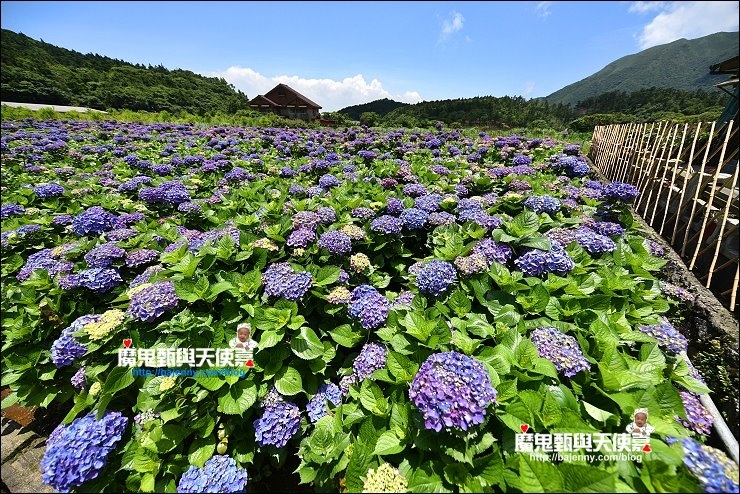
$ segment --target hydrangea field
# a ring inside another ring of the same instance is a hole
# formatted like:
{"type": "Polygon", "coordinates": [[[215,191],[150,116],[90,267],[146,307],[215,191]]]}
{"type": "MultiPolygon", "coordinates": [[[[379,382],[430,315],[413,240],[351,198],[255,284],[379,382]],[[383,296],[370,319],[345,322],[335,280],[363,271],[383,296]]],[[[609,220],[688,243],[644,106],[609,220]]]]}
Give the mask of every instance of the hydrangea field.
{"type": "Polygon", "coordinates": [[[446,129],[378,131],[365,128],[312,130],[36,120],[2,122],[2,383],[13,391],[2,405],[66,406],[68,413],[49,438],[41,466],[43,481],[62,492],[245,492],[291,475],[309,490],[324,492],[737,492],[738,468],[723,452],[706,444],[713,421],[697,397],[710,389],[686,357],[687,342],[671,320],[690,293],[660,280],[664,252],[634,220],[629,206],[638,192],[631,184],[599,182],[577,145],[516,135],[494,136],[446,129]],[[120,349],[227,349],[240,322],[249,322],[258,347],[243,376],[137,375],[118,361],[120,349]],[[622,434],[637,408],[647,408],[654,431],[647,449],[630,453],[635,458],[562,461],[516,450],[518,434],[622,434]]]}

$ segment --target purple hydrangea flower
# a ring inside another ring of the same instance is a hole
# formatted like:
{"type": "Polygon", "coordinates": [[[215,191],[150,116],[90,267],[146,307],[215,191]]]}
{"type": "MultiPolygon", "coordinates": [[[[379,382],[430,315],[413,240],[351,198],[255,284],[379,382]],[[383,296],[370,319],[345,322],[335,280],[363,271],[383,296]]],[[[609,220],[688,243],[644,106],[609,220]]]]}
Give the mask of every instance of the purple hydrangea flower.
{"type": "Polygon", "coordinates": [[[333,207],[320,206],[322,207],[318,207],[316,212],[319,218],[320,223],[325,225],[329,225],[336,221],[337,217],[336,212],[333,207]]]}
{"type": "Polygon", "coordinates": [[[396,179],[392,178],[383,178],[380,183],[383,188],[387,189],[391,189],[397,186],[398,185],[398,181],[396,179]]]}
{"type": "Polygon", "coordinates": [[[545,195],[541,196],[530,196],[523,203],[525,207],[537,213],[547,212],[548,213],[555,213],[560,210],[561,204],[559,200],[549,195],[545,195]]]}
{"type": "Polygon", "coordinates": [[[341,184],[341,182],[338,178],[331,174],[324,174],[319,179],[319,186],[327,189],[333,187],[337,186],[341,184]]]}
{"type": "Polygon", "coordinates": [[[294,229],[307,228],[305,229],[315,230],[321,220],[319,216],[316,212],[310,211],[297,211],[292,217],[292,224],[294,229]]]}
{"type": "Polygon", "coordinates": [[[566,377],[571,377],[584,370],[590,370],[590,364],[585,358],[577,341],[574,337],[565,334],[553,327],[543,327],[534,329],[530,335],[530,338],[537,348],[539,356],[551,360],[559,372],[563,372],[566,377]]]}
{"type": "Polygon", "coordinates": [[[680,395],[684,405],[684,409],[688,420],[676,417],[676,420],[684,426],[706,436],[710,435],[714,419],[707,409],[703,406],[697,393],[685,391],[681,391],[680,395]]]}
{"type": "Polygon", "coordinates": [[[284,447],[291,438],[299,431],[301,419],[299,408],[295,404],[281,401],[270,407],[266,407],[261,417],[254,421],[255,439],[256,443],[260,446],[272,445],[279,448],[284,447]]]}
{"type": "Polygon", "coordinates": [[[151,249],[139,249],[127,253],[125,262],[127,267],[136,267],[151,263],[157,260],[160,254],[158,251],[151,249]]]}
{"type": "Polygon", "coordinates": [[[29,279],[34,271],[39,270],[44,270],[48,272],[49,276],[71,272],[74,267],[74,263],[58,259],[59,256],[55,256],[52,249],[47,248],[33,254],[28,257],[27,261],[16,276],[17,281],[25,281],[29,279]]]}
{"type": "Polygon", "coordinates": [[[393,309],[403,305],[411,305],[416,295],[412,292],[408,291],[404,291],[399,294],[391,303],[390,308],[393,309]]]}
{"type": "Polygon", "coordinates": [[[74,275],[68,277],[74,277],[74,282],[78,286],[84,287],[98,293],[104,293],[111,290],[123,282],[122,278],[117,270],[113,268],[91,268],[74,275]]]}
{"type": "Polygon", "coordinates": [[[631,202],[638,196],[639,192],[636,186],[627,183],[616,181],[614,181],[604,186],[603,191],[606,198],[616,201],[631,202]]]}
{"type": "Polygon", "coordinates": [[[353,217],[363,220],[368,220],[375,216],[375,212],[371,209],[366,207],[355,207],[351,213],[353,217]]]}
{"type": "Polygon", "coordinates": [[[456,272],[454,266],[446,261],[436,260],[432,260],[423,267],[417,276],[416,283],[420,291],[425,294],[435,296],[441,295],[444,292],[456,281],[456,272]]]}
{"type": "Polygon", "coordinates": [[[456,217],[452,214],[442,211],[440,212],[434,212],[429,215],[428,222],[432,225],[436,226],[443,225],[453,225],[456,221],[456,217]]]}
{"type": "Polygon", "coordinates": [[[312,284],[312,275],[305,271],[294,273],[292,268],[287,262],[279,262],[270,265],[262,275],[262,281],[265,287],[265,293],[269,296],[283,297],[289,300],[298,300],[309,290],[312,284]]]}
{"type": "Polygon", "coordinates": [[[414,207],[429,213],[437,211],[440,209],[440,204],[443,199],[441,195],[437,194],[429,194],[423,196],[417,197],[414,202],[414,207]]]}
{"type": "Polygon", "coordinates": [[[358,382],[370,377],[377,370],[385,368],[387,357],[387,349],[382,345],[374,343],[369,343],[364,345],[359,354],[355,359],[353,366],[353,374],[356,378],[358,382]]]}
{"type": "Polygon", "coordinates": [[[616,247],[615,243],[609,237],[599,234],[587,227],[580,227],[574,231],[574,239],[590,254],[595,254],[608,252],[612,252],[616,247]]]}
{"type": "Polygon", "coordinates": [[[422,414],[425,428],[439,432],[444,428],[454,428],[466,430],[475,425],[483,423],[486,413],[486,408],[495,401],[497,393],[492,386],[488,373],[479,361],[457,352],[445,352],[430,355],[421,366],[413,380],[409,392],[409,397],[422,414]]]}
{"type": "Polygon", "coordinates": [[[417,197],[422,196],[428,194],[428,192],[425,186],[421,184],[415,183],[409,183],[403,186],[403,192],[404,194],[410,197],[417,197]]]}
{"type": "Polygon", "coordinates": [[[660,280],[659,284],[662,292],[669,296],[689,303],[693,303],[697,296],[686,289],[660,280]]]}
{"type": "Polygon", "coordinates": [[[359,319],[362,326],[366,329],[374,329],[383,325],[386,321],[390,304],[388,300],[373,287],[369,285],[360,285],[353,290],[351,294],[348,311],[350,316],[359,319]]]}
{"type": "Polygon", "coordinates": [[[357,378],[356,374],[352,373],[352,374],[345,376],[341,378],[338,386],[340,390],[342,396],[346,396],[349,392],[350,386],[357,384],[357,378]]]}
{"type": "Polygon", "coordinates": [[[245,493],[248,480],[247,470],[239,467],[234,459],[225,455],[215,455],[208,459],[202,469],[193,465],[183,474],[178,483],[177,488],[177,493],[199,493],[204,492],[223,493],[245,493]]]}
{"type": "Polygon", "coordinates": [[[402,211],[399,217],[405,227],[411,230],[415,230],[423,228],[428,219],[429,215],[426,211],[416,208],[409,208],[402,211]]]}
{"type": "Polygon", "coordinates": [[[153,322],[161,316],[168,310],[176,308],[179,302],[179,299],[175,292],[174,282],[166,280],[155,283],[150,286],[144,287],[131,295],[128,311],[131,316],[136,319],[145,322],[153,322]]]}
{"type": "Polygon", "coordinates": [[[72,231],[79,236],[85,236],[91,234],[98,234],[113,229],[114,223],[116,217],[99,206],[94,206],[89,208],[75,217],[72,222],[72,231]]]}
{"type": "Polygon", "coordinates": [[[657,339],[659,346],[666,349],[671,355],[677,355],[687,350],[688,346],[688,340],[669,322],[664,317],[658,325],[640,326],[637,329],[657,339]]]}
{"type": "Polygon", "coordinates": [[[326,404],[327,400],[337,407],[341,402],[341,390],[336,384],[330,383],[326,383],[321,385],[318,391],[307,404],[307,410],[309,418],[312,423],[316,422],[321,418],[327,415],[326,404]]]}
{"type": "Polygon", "coordinates": [[[514,166],[531,165],[532,163],[532,158],[526,155],[518,154],[513,157],[512,161],[512,165],[514,166]]]}
{"type": "Polygon", "coordinates": [[[538,276],[547,272],[565,273],[569,272],[575,267],[575,263],[565,251],[557,242],[552,242],[552,251],[548,252],[537,249],[530,249],[514,261],[515,265],[527,276],[538,276]]]}
{"type": "Polygon", "coordinates": [[[112,242],[108,242],[94,248],[83,257],[90,268],[106,268],[111,266],[114,261],[121,259],[126,255],[126,251],[112,242]]]}
{"type": "Polygon", "coordinates": [[[372,221],[370,228],[373,232],[391,235],[397,235],[401,233],[403,224],[401,219],[388,215],[382,215],[372,221]]]}
{"type": "Polygon", "coordinates": [[[625,230],[622,226],[617,223],[604,221],[593,223],[593,225],[590,228],[595,231],[599,234],[609,237],[625,235],[625,230]]]}
{"type": "Polygon", "coordinates": [[[109,454],[113,452],[123,437],[128,425],[128,418],[115,411],[109,411],[100,420],[96,420],[94,412],[76,419],[68,426],[62,426],[47,443],[46,451],[40,463],[43,482],[61,492],[68,492],[72,489],[98,477],[106,465],[109,454]]]}
{"type": "Polygon", "coordinates": [[[160,265],[156,265],[154,266],[150,266],[145,269],[144,272],[136,276],[129,286],[129,288],[133,288],[142,284],[149,282],[150,277],[155,273],[163,271],[164,268],[160,265]]]}
{"type": "Polygon", "coordinates": [[[471,252],[473,254],[482,254],[487,260],[489,264],[495,261],[504,264],[513,257],[513,250],[507,245],[502,243],[498,243],[489,238],[484,238],[477,243],[473,248],[471,252]]]}
{"type": "Polygon", "coordinates": [[[723,452],[715,448],[702,444],[691,438],[685,438],[682,442],[684,454],[684,463],[692,473],[699,481],[702,489],[708,493],[725,493],[738,492],[738,465],[723,452]]]}
{"type": "Polygon", "coordinates": [[[37,186],[33,188],[34,193],[40,198],[45,199],[47,198],[61,196],[65,191],[64,187],[54,183],[50,183],[37,186]]]}
{"type": "Polygon", "coordinates": [[[74,217],[72,215],[66,214],[62,214],[54,217],[51,222],[52,225],[63,226],[64,226],[68,225],[72,223],[74,217]]]}
{"type": "Polygon", "coordinates": [[[658,243],[652,240],[648,239],[647,242],[648,248],[650,255],[657,257],[663,257],[666,252],[664,248],[658,243]]]}
{"type": "Polygon", "coordinates": [[[0,219],[6,219],[14,215],[20,215],[24,213],[25,209],[21,206],[17,204],[3,204],[0,208],[0,219]]]}
{"type": "Polygon", "coordinates": [[[344,233],[335,230],[331,230],[324,233],[319,237],[318,246],[321,248],[327,249],[331,254],[336,255],[343,256],[351,252],[351,238],[344,233]]]}
{"type": "Polygon", "coordinates": [[[485,271],[488,268],[489,264],[485,256],[481,254],[474,253],[468,256],[458,256],[454,261],[454,265],[463,276],[468,276],[485,271]]]}
{"type": "Polygon", "coordinates": [[[87,382],[85,374],[86,369],[83,365],[83,367],[79,368],[73,376],[70,381],[74,388],[79,389],[83,389],[87,386],[87,382]]]}
{"type": "Polygon", "coordinates": [[[301,228],[291,232],[285,244],[291,247],[305,248],[312,242],[316,239],[316,235],[314,231],[306,228],[301,228]]]}

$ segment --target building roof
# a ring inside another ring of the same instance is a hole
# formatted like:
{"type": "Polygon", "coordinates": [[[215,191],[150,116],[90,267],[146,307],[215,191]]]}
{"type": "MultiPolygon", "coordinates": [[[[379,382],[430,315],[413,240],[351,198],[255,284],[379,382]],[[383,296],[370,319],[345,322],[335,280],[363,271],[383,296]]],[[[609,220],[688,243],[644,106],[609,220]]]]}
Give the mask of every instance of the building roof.
{"type": "Polygon", "coordinates": [[[277,107],[282,106],[263,95],[258,95],[249,102],[250,106],[262,106],[266,104],[272,107],[277,107]]]}
{"type": "Polygon", "coordinates": [[[739,70],[739,56],[734,57],[719,63],[710,66],[710,74],[732,74],[737,75],[739,70]]]}
{"type": "Polygon", "coordinates": [[[264,95],[264,96],[279,105],[277,106],[292,107],[308,107],[320,110],[321,106],[301,94],[288,86],[281,83],[264,95]]]}

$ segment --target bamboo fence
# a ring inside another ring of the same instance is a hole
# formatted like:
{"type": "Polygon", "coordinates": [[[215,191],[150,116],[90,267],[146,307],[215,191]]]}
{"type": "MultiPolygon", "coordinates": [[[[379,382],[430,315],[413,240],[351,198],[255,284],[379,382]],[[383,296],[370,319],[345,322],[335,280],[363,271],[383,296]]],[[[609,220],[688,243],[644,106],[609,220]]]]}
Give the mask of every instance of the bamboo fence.
{"type": "Polygon", "coordinates": [[[637,186],[639,194],[633,205],[635,211],[679,253],[687,266],[708,288],[713,290],[733,312],[736,306],[740,271],[738,259],[738,232],[739,226],[738,203],[738,126],[731,120],[720,125],[715,122],[708,123],[678,124],[667,122],[637,123],[602,126],[596,126],[588,157],[608,180],[627,182],[637,186]]]}

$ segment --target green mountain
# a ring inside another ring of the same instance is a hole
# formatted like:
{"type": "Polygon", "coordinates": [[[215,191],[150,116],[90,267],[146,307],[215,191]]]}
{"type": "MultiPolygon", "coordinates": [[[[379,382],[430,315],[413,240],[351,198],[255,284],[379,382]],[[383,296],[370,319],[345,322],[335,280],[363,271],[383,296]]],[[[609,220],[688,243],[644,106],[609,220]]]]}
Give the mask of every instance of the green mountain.
{"type": "Polygon", "coordinates": [[[382,117],[399,107],[409,106],[407,103],[398,102],[387,98],[384,98],[367,103],[358,105],[349,106],[338,111],[353,120],[359,120],[362,113],[369,112],[373,112],[382,117]]]}
{"type": "Polygon", "coordinates": [[[686,91],[701,89],[708,91],[714,90],[711,85],[727,80],[727,75],[709,75],[709,66],[738,55],[739,47],[739,32],[720,32],[692,40],[680,39],[670,43],[649,48],[638,53],[620,58],[589,77],[567,86],[547,96],[545,100],[551,103],[560,103],[574,105],[581,101],[610,92],[630,93],[638,90],[652,87],[680,89],[686,91]]]}
{"type": "Polygon", "coordinates": [[[0,92],[4,101],[90,107],[97,109],[123,109],[155,112],[166,111],[172,114],[186,112],[200,115],[217,112],[233,113],[241,109],[249,109],[249,97],[221,78],[209,78],[184,69],[169,70],[161,66],[150,66],[136,65],[96,54],[85,54],[55,46],[3,28],[1,34],[2,50],[0,72],[0,92]]]}

